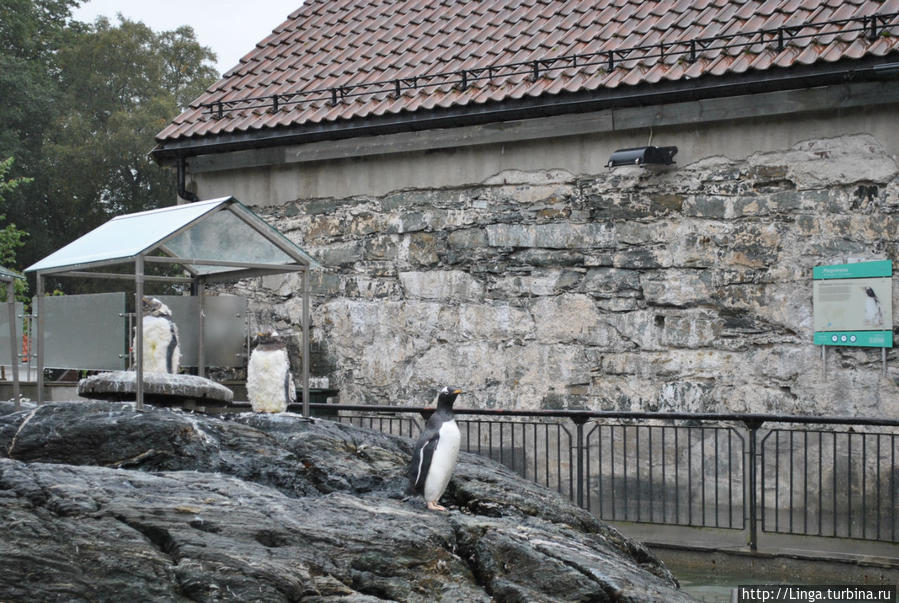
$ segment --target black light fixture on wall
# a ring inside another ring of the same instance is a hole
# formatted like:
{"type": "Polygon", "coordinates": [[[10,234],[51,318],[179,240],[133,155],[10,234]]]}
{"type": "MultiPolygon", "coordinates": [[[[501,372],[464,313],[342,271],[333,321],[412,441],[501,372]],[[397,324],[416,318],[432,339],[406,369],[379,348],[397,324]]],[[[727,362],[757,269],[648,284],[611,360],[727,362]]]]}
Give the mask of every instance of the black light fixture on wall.
{"type": "Polygon", "coordinates": [[[670,165],[674,163],[673,157],[678,151],[676,146],[657,147],[653,146],[644,146],[635,148],[621,149],[613,152],[607,164],[607,168],[629,165],[635,165],[644,167],[649,166],[659,166],[670,165]]]}

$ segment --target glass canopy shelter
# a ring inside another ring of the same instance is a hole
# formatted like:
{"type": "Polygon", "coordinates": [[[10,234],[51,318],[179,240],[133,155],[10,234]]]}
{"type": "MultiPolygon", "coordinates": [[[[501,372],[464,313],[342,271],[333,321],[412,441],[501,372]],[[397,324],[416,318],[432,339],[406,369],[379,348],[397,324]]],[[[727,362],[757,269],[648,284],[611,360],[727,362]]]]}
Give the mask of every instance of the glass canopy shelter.
{"type": "MultiPolygon", "coordinates": [[[[44,278],[51,275],[86,278],[129,279],[135,282],[135,324],[141,325],[144,284],[151,281],[190,284],[200,299],[199,326],[203,329],[203,297],[206,284],[231,282],[250,277],[297,272],[302,275],[303,302],[302,321],[302,383],[304,416],[309,414],[309,305],[310,291],[309,270],[319,266],[309,255],[232,196],[119,216],[112,219],[26,269],[36,274],[37,326],[37,356],[38,402],[43,403],[44,335],[42,304],[44,278]],[[174,265],[183,269],[183,276],[148,275],[144,269],[150,263],[174,265]],[[96,269],[133,264],[133,274],[101,272],[96,269]]],[[[142,410],[144,394],[142,346],[142,328],[135,331],[135,361],[137,408],[142,410]]],[[[204,369],[203,337],[200,337],[199,362],[201,375],[204,369]]]]}

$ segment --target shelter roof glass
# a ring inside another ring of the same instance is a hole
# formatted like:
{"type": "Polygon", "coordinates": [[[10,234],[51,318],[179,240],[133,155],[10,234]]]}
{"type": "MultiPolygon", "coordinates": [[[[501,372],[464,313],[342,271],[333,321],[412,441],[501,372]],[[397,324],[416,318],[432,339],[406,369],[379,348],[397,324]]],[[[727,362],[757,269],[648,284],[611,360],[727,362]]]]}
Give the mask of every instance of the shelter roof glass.
{"type": "Polygon", "coordinates": [[[19,279],[23,279],[24,277],[13,271],[4,267],[0,266],[0,282],[8,282],[12,280],[19,279]]]}
{"type": "MultiPolygon", "coordinates": [[[[130,259],[160,251],[166,255],[187,260],[248,262],[258,264],[279,265],[294,264],[317,265],[315,261],[287,238],[234,198],[227,197],[120,216],[116,217],[29,267],[27,271],[58,271],[102,265],[130,259]]],[[[194,265],[189,268],[199,274],[224,272],[232,268],[224,266],[194,265]]]]}
{"type": "MultiPolygon", "coordinates": [[[[193,259],[214,261],[219,260],[268,264],[290,264],[295,260],[269,241],[260,233],[248,227],[234,212],[218,211],[192,228],[186,230],[166,241],[165,246],[175,257],[193,259]]],[[[220,272],[228,267],[209,265],[197,265],[193,267],[199,273],[220,272]]]]}

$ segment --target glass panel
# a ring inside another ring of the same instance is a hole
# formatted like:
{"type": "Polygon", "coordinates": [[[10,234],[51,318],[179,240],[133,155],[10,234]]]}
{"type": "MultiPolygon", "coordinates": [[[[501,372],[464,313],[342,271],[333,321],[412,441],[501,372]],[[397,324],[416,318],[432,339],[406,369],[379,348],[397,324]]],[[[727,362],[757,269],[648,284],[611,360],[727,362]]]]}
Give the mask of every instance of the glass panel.
{"type": "Polygon", "coordinates": [[[211,201],[170,207],[120,216],[109,221],[26,269],[30,271],[48,269],[105,260],[131,257],[147,249],[168,235],[224,202],[223,198],[211,201]]]}
{"type": "MultiPolygon", "coordinates": [[[[126,361],[125,310],[125,292],[45,297],[43,301],[44,323],[44,363],[46,368],[120,370],[125,368],[126,361]]],[[[32,307],[37,308],[36,299],[32,307]]]]}
{"type": "MultiPolygon", "coordinates": [[[[246,366],[246,326],[248,303],[246,298],[228,295],[206,296],[205,341],[206,367],[229,368],[246,366]]],[[[187,296],[155,296],[170,308],[179,333],[182,366],[193,367],[198,365],[199,311],[199,298],[187,296]]]]}
{"type": "MultiPolygon", "coordinates": [[[[0,303],[0,364],[7,366],[11,366],[11,353],[9,331],[9,321],[8,304],[5,302],[0,303]]],[[[16,346],[17,350],[21,353],[23,318],[19,318],[24,314],[24,307],[22,302],[15,302],[16,346]]],[[[6,378],[11,379],[11,373],[6,378]]]]}
{"type": "MultiPolygon", "coordinates": [[[[294,260],[265,237],[243,221],[230,211],[226,209],[209,216],[190,229],[169,240],[165,245],[178,257],[187,259],[222,260],[268,264],[290,264],[294,260]]],[[[224,267],[203,265],[194,267],[202,274],[218,272],[229,269],[224,267]]]]}
{"type": "Polygon", "coordinates": [[[247,365],[247,332],[248,300],[241,296],[206,296],[206,334],[205,345],[206,365],[212,367],[242,367],[247,365]]]}

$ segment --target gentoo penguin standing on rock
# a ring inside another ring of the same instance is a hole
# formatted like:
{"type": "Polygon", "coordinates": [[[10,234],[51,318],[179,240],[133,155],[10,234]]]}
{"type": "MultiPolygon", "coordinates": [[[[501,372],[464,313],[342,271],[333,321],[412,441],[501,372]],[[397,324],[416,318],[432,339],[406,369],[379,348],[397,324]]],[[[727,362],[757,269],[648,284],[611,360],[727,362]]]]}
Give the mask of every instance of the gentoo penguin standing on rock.
{"type": "Polygon", "coordinates": [[[143,342],[142,347],[143,371],[149,373],[163,373],[176,374],[179,369],[181,355],[180,351],[178,329],[172,318],[172,311],[157,298],[142,297],[142,332],[143,342]]]}
{"type": "Polygon", "coordinates": [[[437,409],[429,418],[421,435],[415,445],[408,472],[409,482],[408,494],[416,493],[423,494],[429,510],[447,510],[437,503],[446,489],[455,468],[461,440],[461,435],[454,419],[453,403],[462,390],[445,386],[438,394],[436,401],[437,409]]]}
{"type": "Polygon", "coordinates": [[[274,330],[257,335],[256,345],[251,354],[247,369],[247,392],[252,408],[255,412],[263,412],[276,413],[285,411],[287,407],[296,397],[295,385],[292,377],[286,343],[274,330]]]}

